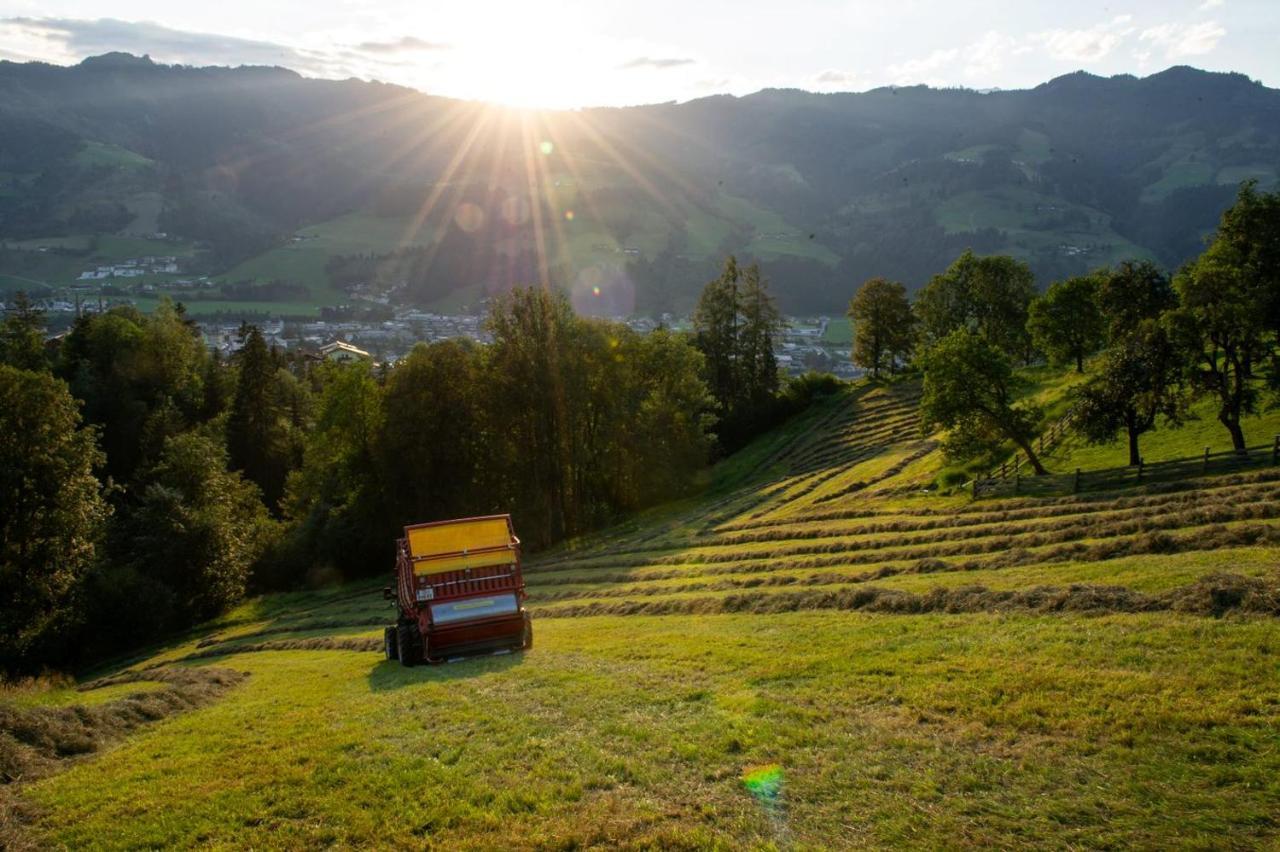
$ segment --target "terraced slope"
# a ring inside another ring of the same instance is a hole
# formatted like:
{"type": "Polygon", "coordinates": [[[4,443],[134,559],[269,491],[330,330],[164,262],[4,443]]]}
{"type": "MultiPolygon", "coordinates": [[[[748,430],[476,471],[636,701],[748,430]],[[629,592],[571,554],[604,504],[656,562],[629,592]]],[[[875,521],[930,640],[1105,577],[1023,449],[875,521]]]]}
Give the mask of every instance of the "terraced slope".
{"type": "MultiPolygon", "coordinates": [[[[540,617],[790,610],[820,608],[902,611],[998,609],[1016,606],[1033,609],[1156,609],[1193,606],[1204,553],[1227,555],[1280,543],[1280,471],[1167,484],[1158,488],[1049,499],[970,502],[922,496],[921,487],[937,465],[936,441],[919,437],[916,386],[904,383],[881,388],[861,387],[833,402],[751,468],[747,484],[719,500],[686,513],[654,535],[652,529],[537,560],[530,566],[531,607],[540,617]],[[1170,567],[1150,572],[1130,569],[1159,561],[1170,567]]],[[[1241,554],[1236,583],[1268,570],[1272,560],[1241,554]]]]}
{"type": "Polygon", "coordinates": [[[528,561],[536,647],[526,654],[408,670],[379,659],[379,628],[391,616],[373,584],[262,598],[127,668],[143,681],[150,667],[192,666],[249,675],[212,704],[138,729],[124,742],[47,778],[9,788],[15,802],[0,811],[0,832],[34,845],[286,847],[371,846],[463,848],[706,847],[1269,847],[1280,841],[1280,573],[1280,470],[1078,497],[971,502],[921,492],[940,463],[934,442],[919,435],[911,384],[851,388],[720,465],[706,493],[528,561]]]}

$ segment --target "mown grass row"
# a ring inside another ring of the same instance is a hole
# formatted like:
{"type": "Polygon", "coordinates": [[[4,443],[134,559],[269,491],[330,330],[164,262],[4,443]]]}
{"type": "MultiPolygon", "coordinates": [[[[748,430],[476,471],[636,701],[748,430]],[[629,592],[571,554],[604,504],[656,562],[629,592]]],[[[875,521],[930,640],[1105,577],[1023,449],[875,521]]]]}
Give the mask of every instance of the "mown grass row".
{"type": "MultiPolygon", "coordinates": [[[[618,573],[602,576],[600,585],[606,588],[616,583],[685,579],[699,582],[711,577],[773,575],[783,571],[823,568],[831,569],[873,564],[874,568],[844,578],[851,585],[906,573],[933,574],[942,572],[988,570],[1056,563],[1089,563],[1147,554],[1171,554],[1257,546],[1270,547],[1280,543],[1280,526],[1267,524],[1214,525],[1176,532],[1152,532],[1121,537],[1026,548],[979,550],[949,554],[953,556],[986,556],[957,561],[920,553],[896,553],[889,559],[870,561],[825,557],[815,557],[787,562],[769,561],[736,565],[698,566],[637,574],[618,573]]],[[[583,577],[564,578],[566,585],[583,583],[583,577]]],[[[536,603],[541,591],[535,590],[530,599],[536,603]]],[[[790,581],[777,581],[777,585],[787,585],[790,581]]]]}
{"type": "Polygon", "coordinates": [[[709,547],[657,554],[636,554],[530,572],[530,584],[544,584],[546,576],[567,570],[576,572],[645,567],[710,566],[726,564],[752,564],[765,560],[778,564],[813,564],[814,558],[826,560],[826,564],[868,562],[987,553],[1018,548],[1026,549],[1091,539],[1102,540],[1142,533],[1192,528],[1254,520],[1270,520],[1280,517],[1280,499],[1262,499],[1228,505],[1192,505],[1177,510],[1135,509],[1118,518],[1068,516],[1043,521],[935,529],[895,534],[880,533],[829,540],[786,540],[766,543],[767,547],[717,549],[709,547]]]}
{"type": "Polygon", "coordinates": [[[759,592],[693,597],[668,597],[652,600],[595,601],[545,608],[538,614],[543,618],[572,618],[602,616],[747,613],[760,614],[826,609],[875,612],[884,614],[961,613],[1018,611],[1040,614],[1063,612],[1151,612],[1168,610],[1190,614],[1217,616],[1232,612],[1280,617],[1280,576],[1252,577],[1235,574],[1215,574],[1160,594],[1142,593],[1123,586],[1085,584],[994,590],[984,586],[936,587],[920,593],[874,586],[860,586],[769,593],[759,592]]]}

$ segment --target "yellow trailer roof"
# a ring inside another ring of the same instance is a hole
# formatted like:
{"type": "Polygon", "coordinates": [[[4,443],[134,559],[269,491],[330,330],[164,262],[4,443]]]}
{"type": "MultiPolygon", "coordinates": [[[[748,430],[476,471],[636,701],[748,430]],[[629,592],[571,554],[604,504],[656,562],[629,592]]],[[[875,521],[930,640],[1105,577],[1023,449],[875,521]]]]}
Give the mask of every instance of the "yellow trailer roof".
{"type": "Polygon", "coordinates": [[[490,551],[426,559],[412,563],[414,574],[419,576],[430,575],[465,569],[514,564],[517,558],[514,550],[490,551]]]}
{"type": "Polygon", "coordinates": [[[406,534],[410,556],[415,560],[448,555],[466,555],[473,551],[507,547],[513,544],[509,516],[503,515],[467,519],[407,527],[406,534]]]}

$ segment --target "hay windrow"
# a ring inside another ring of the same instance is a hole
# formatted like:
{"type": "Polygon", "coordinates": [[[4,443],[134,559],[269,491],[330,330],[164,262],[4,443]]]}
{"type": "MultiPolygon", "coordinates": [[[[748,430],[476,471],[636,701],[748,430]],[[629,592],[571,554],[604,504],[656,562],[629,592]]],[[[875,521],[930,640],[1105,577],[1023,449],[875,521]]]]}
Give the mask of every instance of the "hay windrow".
{"type": "MultiPolygon", "coordinates": [[[[363,652],[382,650],[382,639],[377,637],[311,637],[307,638],[284,640],[272,640],[256,643],[235,644],[230,640],[225,644],[217,645],[196,651],[181,658],[181,662],[244,653],[289,650],[347,650],[363,652]]],[[[363,624],[335,626],[364,626],[363,624]]]]}
{"type": "Polygon", "coordinates": [[[94,681],[81,686],[82,690],[140,681],[160,681],[166,685],[161,689],[134,693],[106,704],[89,706],[29,707],[0,704],[0,784],[11,784],[48,774],[64,761],[96,752],[109,742],[119,739],[142,726],[212,702],[245,679],[248,674],[224,668],[190,668],[174,666],[133,670],[94,681]]]}
{"type": "Polygon", "coordinates": [[[890,614],[1017,612],[1036,614],[1064,613],[1132,613],[1166,611],[1218,617],[1231,613],[1280,616],[1280,577],[1257,578],[1219,572],[1188,585],[1159,594],[1148,594],[1119,586],[1078,583],[1063,587],[1043,586],[1014,590],[993,590],[981,585],[932,589],[921,594],[874,586],[848,587],[831,590],[809,590],[769,594],[756,592],[722,596],[642,601],[595,602],[542,609],[538,615],[547,618],[600,616],[746,613],[757,614],[830,609],[890,614]]]}
{"type": "Polygon", "coordinates": [[[206,637],[197,642],[196,648],[201,649],[226,643],[288,633],[370,626],[381,626],[393,619],[389,615],[380,615],[361,618],[300,620],[292,623],[276,624],[249,632],[229,637],[217,634],[206,637]]]}

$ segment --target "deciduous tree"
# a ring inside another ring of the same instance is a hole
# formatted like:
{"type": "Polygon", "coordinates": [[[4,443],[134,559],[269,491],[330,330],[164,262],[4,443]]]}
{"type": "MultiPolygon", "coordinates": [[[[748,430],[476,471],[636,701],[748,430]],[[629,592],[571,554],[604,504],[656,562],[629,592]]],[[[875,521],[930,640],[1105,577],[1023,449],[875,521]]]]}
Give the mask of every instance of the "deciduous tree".
{"type": "Polygon", "coordinates": [[[866,281],[851,300],[847,312],[854,334],[852,359],[855,364],[870,371],[874,379],[879,379],[881,369],[888,368],[891,372],[898,360],[908,355],[912,345],[915,319],[903,284],[877,277],[866,281]]]}
{"type": "Polygon", "coordinates": [[[43,372],[26,371],[0,364],[0,624],[0,669],[32,668],[51,656],[65,652],[82,598],[78,593],[84,578],[97,557],[100,534],[108,511],[93,469],[103,461],[92,430],[82,427],[77,404],[64,383],[43,372]]]}
{"type": "Polygon", "coordinates": [[[977,256],[966,250],[945,272],[935,276],[917,296],[914,307],[920,325],[921,341],[925,348],[959,328],[975,332],[1013,359],[1026,360],[1030,354],[1030,339],[1027,329],[1028,309],[1035,294],[1034,277],[1027,264],[1007,256],[977,256]]]}
{"type": "Polygon", "coordinates": [[[1182,363],[1164,328],[1149,318],[1105,352],[1096,375],[1077,391],[1072,426],[1091,444],[1110,444],[1121,432],[1127,437],[1129,465],[1140,464],[1139,436],[1155,428],[1160,419],[1170,425],[1179,425],[1186,413],[1188,397],[1182,381],[1182,363]]]}
{"type": "Polygon", "coordinates": [[[1095,276],[1080,276],[1052,283],[1044,294],[1030,304],[1028,326],[1034,345],[1045,352],[1054,363],[1073,363],[1077,371],[1083,374],[1085,357],[1097,351],[1104,342],[1104,322],[1098,301],[1099,279],[1095,276]]]}
{"type": "Polygon", "coordinates": [[[1097,300],[1105,322],[1108,341],[1117,342],[1136,329],[1146,320],[1158,319],[1163,313],[1177,306],[1177,296],[1168,275],[1149,261],[1124,261],[1113,269],[1098,271],[1097,276],[1099,282],[1097,300]]]}
{"type": "Polygon", "coordinates": [[[1267,297],[1251,285],[1238,253],[1229,244],[1214,244],[1202,256],[1182,270],[1174,280],[1181,307],[1166,315],[1171,337],[1182,353],[1187,375],[1193,387],[1215,398],[1218,407],[1217,418],[1229,432],[1234,449],[1242,452],[1247,446],[1241,424],[1242,418],[1257,411],[1259,392],[1252,368],[1264,351],[1267,319],[1260,300],[1267,297]]]}
{"type": "Polygon", "coordinates": [[[970,330],[959,327],[928,348],[919,361],[924,375],[921,404],[922,426],[926,431],[940,427],[949,430],[946,442],[947,454],[953,458],[967,458],[979,451],[991,450],[1007,439],[1024,452],[1037,475],[1048,473],[1034,451],[1032,444],[1042,413],[1033,405],[1015,402],[1015,377],[1008,356],[984,337],[970,330]]]}

